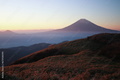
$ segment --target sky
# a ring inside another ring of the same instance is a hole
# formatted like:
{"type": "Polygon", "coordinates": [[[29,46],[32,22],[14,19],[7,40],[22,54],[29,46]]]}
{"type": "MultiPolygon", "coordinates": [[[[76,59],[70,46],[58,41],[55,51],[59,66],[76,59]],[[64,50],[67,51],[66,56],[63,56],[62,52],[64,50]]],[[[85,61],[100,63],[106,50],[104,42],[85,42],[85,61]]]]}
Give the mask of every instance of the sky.
{"type": "Polygon", "coordinates": [[[83,18],[88,20],[100,26],[102,26],[106,28],[117,30],[120,30],[120,0],[0,0],[0,30],[30,30],[49,29],[58,29],[63,28],[77,21],[78,20],[83,18]]]}

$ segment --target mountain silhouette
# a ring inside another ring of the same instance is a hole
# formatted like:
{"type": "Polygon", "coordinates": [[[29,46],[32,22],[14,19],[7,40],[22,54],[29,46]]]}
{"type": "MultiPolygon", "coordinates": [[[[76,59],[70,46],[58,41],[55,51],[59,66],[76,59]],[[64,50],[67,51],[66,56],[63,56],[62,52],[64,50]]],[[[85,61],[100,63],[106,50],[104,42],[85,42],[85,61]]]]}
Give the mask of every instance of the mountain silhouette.
{"type": "Polygon", "coordinates": [[[6,33],[15,33],[9,30],[7,30],[3,32],[6,33]]]}
{"type": "Polygon", "coordinates": [[[9,35],[17,35],[17,33],[11,31],[11,30],[7,30],[3,32],[0,32],[0,35],[4,36],[9,35]]]}
{"type": "Polygon", "coordinates": [[[93,23],[88,20],[84,19],[81,19],[72,24],[64,28],[58,30],[56,31],[61,31],[74,32],[118,32],[115,30],[107,29],[97,25],[93,23]]]}

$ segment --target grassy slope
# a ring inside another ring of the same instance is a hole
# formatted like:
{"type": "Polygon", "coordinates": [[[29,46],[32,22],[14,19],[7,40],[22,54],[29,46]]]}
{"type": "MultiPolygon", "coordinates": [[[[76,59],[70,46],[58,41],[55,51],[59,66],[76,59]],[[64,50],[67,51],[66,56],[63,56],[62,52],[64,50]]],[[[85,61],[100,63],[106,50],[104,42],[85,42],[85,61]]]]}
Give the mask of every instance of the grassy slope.
{"type": "Polygon", "coordinates": [[[94,35],[94,36],[83,39],[67,42],[56,45],[51,46],[48,48],[37,52],[22,58],[14,63],[19,65],[13,65],[5,67],[5,72],[7,75],[14,76],[18,78],[21,78],[21,80],[64,80],[88,80],[92,79],[97,80],[119,80],[120,78],[120,60],[119,62],[120,55],[119,50],[120,52],[120,47],[116,44],[120,44],[120,34],[101,34],[97,35],[94,35]],[[25,61],[30,62],[28,63],[24,63],[25,61]],[[18,63],[23,63],[25,64],[20,64],[18,63]]]}
{"type": "MultiPolygon", "coordinates": [[[[101,49],[112,44],[114,45],[114,43],[119,43],[120,39],[120,34],[99,34],[97,35],[96,35],[89,37],[85,39],[81,39],[67,42],[62,43],[57,45],[53,45],[43,50],[41,50],[37,52],[31,54],[20,59],[13,63],[14,64],[28,63],[38,61],[36,60],[42,59],[49,56],[58,55],[64,55],[62,54],[67,55],[69,55],[77,53],[84,50],[90,50],[94,52],[100,53],[102,51],[101,49]]],[[[119,45],[118,48],[119,50],[119,45]]]]}

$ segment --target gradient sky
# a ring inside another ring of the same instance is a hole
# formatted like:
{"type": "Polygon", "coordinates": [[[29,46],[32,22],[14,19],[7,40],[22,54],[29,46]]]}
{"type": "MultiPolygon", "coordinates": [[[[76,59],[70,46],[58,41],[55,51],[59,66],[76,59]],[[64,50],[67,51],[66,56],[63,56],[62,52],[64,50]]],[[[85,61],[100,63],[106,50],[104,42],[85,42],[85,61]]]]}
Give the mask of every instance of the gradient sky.
{"type": "Polygon", "coordinates": [[[41,29],[57,29],[65,27],[73,23],[82,18],[88,19],[98,25],[111,29],[120,30],[120,0],[0,0],[0,30],[18,30],[41,29]]]}

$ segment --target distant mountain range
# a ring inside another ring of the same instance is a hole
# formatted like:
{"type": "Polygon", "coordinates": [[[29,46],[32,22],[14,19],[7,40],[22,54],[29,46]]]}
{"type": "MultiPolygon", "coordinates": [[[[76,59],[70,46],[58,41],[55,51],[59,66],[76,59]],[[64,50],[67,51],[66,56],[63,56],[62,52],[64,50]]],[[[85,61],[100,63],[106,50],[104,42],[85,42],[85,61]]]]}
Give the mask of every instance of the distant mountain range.
{"type": "MultiPolygon", "coordinates": [[[[4,63],[5,66],[11,63],[20,58],[30,54],[31,53],[41,50],[48,47],[48,46],[52,44],[44,43],[38,43],[40,44],[36,44],[29,46],[23,46],[10,48],[0,49],[0,53],[1,52],[3,51],[5,55],[4,54],[5,65],[4,63]]],[[[1,60],[1,56],[0,54],[0,58],[1,60]]],[[[1,63],[0,65],[1,67],[1,63]]]]}
{"type": "Polygon", "coordinates": [[[101,33],[103,34],[98,34],[82,39],[75,40],[73,41],[69,41],[54,45],[52,45],[47,48],[33,53],[24,57],[23,57],[16,61],[11,65],[5,67],[5,79],[8,80],[10,77],[11,79],[12,80],[29,80],[33,79],[38,80],[94,80],[119,80],[120,78],[120,34],[114,33],[101,33]]]}
{"type": "MultiPolygon", "coordinates": [[[[62,32],[67,32],[65,33],[70,32],[78,32],[76,33],[80,32],[78,33],[85,32],[93,32],[106,33],[113,33],[120,32],[120,31],[109,29],[99,26],[93,23],[88,20],[85,19],[81,19],[72,24],[64,28],[60,29],[53,30],[51,31],[42,32],[38,33],[40,32],[33,33],[33,35],[36,34],[45,34],[49,33],[50,34],[55,32],[59,32],[57,33],[62,32]]],[[[0,32],[0,35],[16,35],[18,34],[9,30],[7,30],[3,32],[0,32]]]]}
{"type": "MultiPolygon", "coordinates": [[[[99,26],[93,23],[88,20],[84,19],[81,19],[72,24],[64,28],[50,31],[42,32],[41,33],[51,32],[55,32],[59,31],[57,32],[61,31],[62,33],[62,31],[67,32],[106,32],[104,33],[111,32],[120,32],[120,31],[109,29],[99,26]]],[[[7,35],[10,34],[8,35],[13,34],[18,34],[9,30],[7,30],[3,32],[0,32],[0,34],[5,34],[7,35]]]]}

